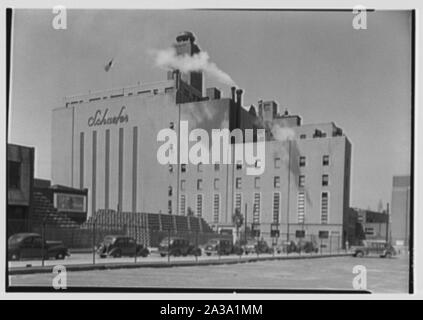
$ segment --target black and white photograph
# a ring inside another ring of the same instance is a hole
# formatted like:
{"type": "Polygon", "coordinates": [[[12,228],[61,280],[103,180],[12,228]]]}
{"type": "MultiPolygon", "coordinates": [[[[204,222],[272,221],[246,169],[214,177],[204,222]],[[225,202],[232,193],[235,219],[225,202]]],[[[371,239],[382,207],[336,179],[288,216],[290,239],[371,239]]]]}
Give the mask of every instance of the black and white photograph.
{"type": "Polygon", "coordinates": [[[414,214],[413,195],[415,36],[415,12],[411,9],[372,9],[359,6],[342,9],[224,8],[70,8],[58,5],[54,7],[9,9],[9,78],[5,156],[7,161],[5,231],[6,292],[81,292],[283,293],[336,293],[413,294],[413,252],[421,245],[413,241],[414,214]]]}

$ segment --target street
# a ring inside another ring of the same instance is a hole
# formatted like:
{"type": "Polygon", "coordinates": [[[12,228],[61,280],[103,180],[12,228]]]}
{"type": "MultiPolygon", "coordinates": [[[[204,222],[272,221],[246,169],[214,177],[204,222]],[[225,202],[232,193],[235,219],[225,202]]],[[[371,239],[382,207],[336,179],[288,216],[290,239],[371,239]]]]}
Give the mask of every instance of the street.
{"type": "MultiPolygon", "coordinates": [[[[67,272],[67,287],[113,287],[164,288],[218,288],[283,289],[342,289],[351,290],[354,276],[353,267],[360,264],[367,269],[367,289],[375,293],[408,293],[409,259],[405,256],[399,256],[391,259],[373,258],[335,257],[329,258],[290,260],[268,261],[228,265],[195,266],[166,268],[145,268],[67,272]]],[[[10,276],[10,286],[51,286],[54,275],[46,273],[44,274],[35,274],[10,276]]],[[[168,259],[158,257],[146,258],[148,259],[168,259]]],[[[181,259],[193,259],[193,257],[186,257],[181,259]]]]}

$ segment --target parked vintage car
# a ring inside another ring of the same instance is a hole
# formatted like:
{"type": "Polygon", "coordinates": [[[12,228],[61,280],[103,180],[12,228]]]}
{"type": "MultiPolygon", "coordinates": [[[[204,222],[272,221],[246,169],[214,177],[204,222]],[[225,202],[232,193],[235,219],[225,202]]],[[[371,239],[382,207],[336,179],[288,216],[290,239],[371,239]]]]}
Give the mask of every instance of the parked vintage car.
{"type": "Polygon", "coordinates": [[[318,253],[319,249],[317,243],[312,241],[304,241],[300,240],[296,245],[296,250],[297,252],[314,253],[318,253]]]}
{"type": "Polygon", "coordinates": [[[239,255],[243,253],[242,247],[236,244],[234,245],[231,240],[227,239],[223,239],[215,238],[217,239],[213,239],[209,240],[204,249],[205,254],[209,256],[213,254],[224,255],[236,254],[239,255]]]}
{"type": "Polygon", "coordinates": [[[390,258],[396,255],[396,252],[393,246],[389,243],[383,240],[362,240],[363,244],[360,246],[352,246],[351,249],[354,257],[374,256],[378,256],[384,258],[390,258]]]}
{"type": "Polygon", "coordinates": [[[201,255],[201,249],[191,244],[189,240],[183,238],[177,237],[166,237],[159,243],[159,254],[163,257],[167,255],[180,256],[194,255],[199,256],[201,255]]]}
{"type": "Polygon", "coordinates": [[[64,245],[62,241],[44,241],[40,235],[36,233],[19,233],[13,235],[9,237],[8,242],[8,257],[10,260],[31,259],[42,259],[44,256],[44,259],[54,258],[60,260],[70,255],[68,248],[64,245]]]}
{"type": "Polygon", "coordinates": [[[288,253],[297,252],[297,246],[295,242],[291,240],[292,241],[285,241],[280,244],[281,245],[276,246],[276,249],[275,249],[278,254],[283,253],[288,253]]]}
{"type": "Polygon", "coordinates": [[[268,245],[266,241],[262,240],[257,240],[251,239],[246,241],[248,242],[243,246],[243,250],[246,255],[253,253],[257,254],[264,253],[272,253],[273,249],[268,245]]]}
{"type": "Polygon", "coordinates": [[[115,235],[108,235],[103,239],[102,243],[98,246],[97,253],[101,258],[110,257],[133,256],[137,255],[138,256],[145,257],[149,255],[149,250],[141,244],[137,244],[135,240],[131,237],[127,236],[115,235]]]}

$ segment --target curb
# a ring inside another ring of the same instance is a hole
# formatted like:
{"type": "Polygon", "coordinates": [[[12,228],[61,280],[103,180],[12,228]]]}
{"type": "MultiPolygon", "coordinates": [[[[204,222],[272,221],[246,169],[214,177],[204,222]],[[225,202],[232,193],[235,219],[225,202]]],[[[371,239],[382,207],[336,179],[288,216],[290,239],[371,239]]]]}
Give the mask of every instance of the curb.
{"type": "MultiPolygon", "coordinates": [[[[255,257],[244,259],[226,259],[214,260],[188,261],[174,261],[169,263],[165,262],[154,262],[132,263],[110,263],[88,264],[83,264],[65,265],[67,271],[81,271],[104,270],[122,269],[145,268],[163,268],[197,266],[202,266],[245,263],[265,261],[290,260],[327,258],[352,256],[352,254],[344,253],[346,254],[324,255],[296,256],[255,257]]],[[[18,275],[42,273],[51,273],[54,266],[47,266],[41,267],[19,267],[8,269],[8,275],[18,275]]]]}

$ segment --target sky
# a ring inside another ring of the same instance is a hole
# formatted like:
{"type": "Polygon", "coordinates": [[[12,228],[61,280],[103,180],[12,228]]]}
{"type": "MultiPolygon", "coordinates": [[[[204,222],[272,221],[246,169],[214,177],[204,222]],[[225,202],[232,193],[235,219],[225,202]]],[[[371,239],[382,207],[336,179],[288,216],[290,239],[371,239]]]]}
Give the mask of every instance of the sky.
{"type": "MultiPolygon", "coordinates": [[[[67,10],[66,30],[56,30],[51,26],[55,15],[51,10],[18,9],[14,15],[12,54],[11,104],[9,108],[9,142],[35,147],[35,177],[51,179],[51,125],[52,109],[63,107],[63,97],[98,90],[166,80],[166,72],[155,66],[151,51],[169,48],[179,32],[188,30],[194,33],[201,49],[208,52],[210,58],[220,69],[229,74],[239,87],[244,89],[243,105],[257,104],[258,100],[276,100],[282,112],[287,108],[290,113],[301,115],[304,124],[333,122],[342,129],[352,143],[351,206],[355,207],[377,209],[379,202],[387,203],[391,201],[393,175],[410,174],[411,124],[411,17],[408,11],[380,11],[367,13],[367,29],[356,30],[352,26],[353,12],[219,11],[149,10],[67,10]],[[104,72],[104,66],[113,57],[115,63],[110,72],[104,72]]],[[[229,87],[206,77],[206,87],[218,86],[225,96],[229,96],[229,87]]]]}

